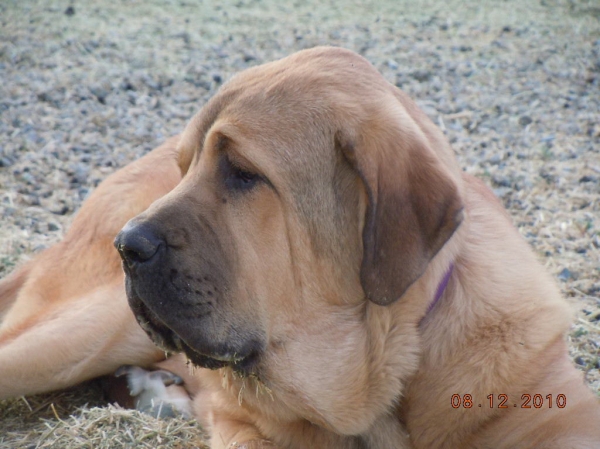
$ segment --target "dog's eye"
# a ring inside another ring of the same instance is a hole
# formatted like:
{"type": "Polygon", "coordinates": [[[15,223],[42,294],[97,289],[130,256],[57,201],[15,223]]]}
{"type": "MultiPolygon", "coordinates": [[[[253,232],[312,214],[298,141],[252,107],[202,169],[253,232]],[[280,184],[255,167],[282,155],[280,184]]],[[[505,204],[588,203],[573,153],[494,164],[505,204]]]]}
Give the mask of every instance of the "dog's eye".
{"type": "Polygon", "coordinates": [[[235,165],[229,160],[225,159],[223,162],[223,167],[225,182],[226,186],[230,189],[243,191],[252,189],[262,178],[258,174],[250,172],[235,165]]]}
{"type": "Polygon", "coordinates": [[[258,175],[234,167],[234,169],[230,177],[229,182],[231,187],[239,189],[248,189],[252,187],[256,184],[259,179],[258,175]]]}

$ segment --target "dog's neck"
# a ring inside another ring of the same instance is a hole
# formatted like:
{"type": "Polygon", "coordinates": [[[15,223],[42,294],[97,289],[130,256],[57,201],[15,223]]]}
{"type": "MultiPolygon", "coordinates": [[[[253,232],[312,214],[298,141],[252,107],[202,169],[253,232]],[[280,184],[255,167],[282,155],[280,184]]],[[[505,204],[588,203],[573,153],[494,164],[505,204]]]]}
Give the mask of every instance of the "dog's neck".
{"type": "Polygon", "coordinates": [[[454,269],[454,263],[451,263],[445,274],[442,279],[438,285],[434,298],[429,305],[425,314],[421,320],[420,325],[421,325],[423,321],[430,313],[434,308],[441,298],[448,284],[454,269]]]}

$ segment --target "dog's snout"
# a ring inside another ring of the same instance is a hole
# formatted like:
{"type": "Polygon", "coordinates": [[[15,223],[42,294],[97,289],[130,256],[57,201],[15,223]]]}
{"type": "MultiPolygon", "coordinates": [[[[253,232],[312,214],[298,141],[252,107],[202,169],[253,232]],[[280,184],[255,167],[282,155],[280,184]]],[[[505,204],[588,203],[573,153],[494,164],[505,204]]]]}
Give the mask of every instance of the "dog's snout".
{"type": "Polygon", "coordinates": [[[147,262],[156,255],[163,242],[148,226],[140,225],[133,225],[127,224],[116,237],[114,244],[125,263],[130,267],[136,264],[147,262]]]}

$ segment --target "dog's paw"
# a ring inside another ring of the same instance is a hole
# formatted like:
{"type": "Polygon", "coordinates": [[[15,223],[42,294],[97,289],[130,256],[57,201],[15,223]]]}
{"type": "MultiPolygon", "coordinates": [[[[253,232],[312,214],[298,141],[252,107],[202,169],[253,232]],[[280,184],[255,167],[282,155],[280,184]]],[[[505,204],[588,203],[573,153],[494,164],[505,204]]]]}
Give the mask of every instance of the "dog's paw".
{"type": "Polygon", "coordinates": [[[148,371],[140,367],[128,365],[123,365],[115,373],[116,377],[126,376],[130,394],[135,398],[135,408],[138,410],[156,417],[170,417],[180,414],[187,418],[192,416],[191,398],[183,387],[183,380],[178,376],[166,370],[162,370],[148,371]]]}

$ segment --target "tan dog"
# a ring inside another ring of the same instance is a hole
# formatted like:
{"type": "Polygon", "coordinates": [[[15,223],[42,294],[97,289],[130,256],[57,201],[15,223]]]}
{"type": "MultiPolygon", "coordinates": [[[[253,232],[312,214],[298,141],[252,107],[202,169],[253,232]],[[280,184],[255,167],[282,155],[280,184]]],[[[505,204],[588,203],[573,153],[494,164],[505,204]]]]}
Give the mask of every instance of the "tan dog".
{"type": "MultiPolygon", "coordinates": [[[[211,448],[243,447],[316,448],[571,448],[598,447],[600,440],[600,406],[568,359],[564,338],[569,322],[569,310],[492,193],[481,182],[462,174],[443,135],[405,95],[385,81],[368,62],[350,51],[320,47],[244,72],[229,82],[189,124],[177,145],[183,182],[126,226],[116,241],[127,273],[127,295],[140,324],[163,348],[185,352],[194,364],[219,370],[198,369],[191,377],[181,358],[170,358],[162,366],[180,374],[195,393],[195,413],[212,434],[211,448]]],[[[0,355],[0,395],[20,394],[9,382],[27,371],[25,365],[0,355]]],[[[117,363],[148,363],[161,357],[132,328],[129,320],[125,326],[136,338],[114,337],[114,345],[139,345],[149,352],[117,363]]],[[[8,339],[0,336],[0,353],[48,321],[38,318],[8,339]]],[[[28,266],[0,286],[0,299],[12,295],[27,276],[28,266]]],[[[93,353],[87,377],[105,372],[107,350],[93,353]]],[[[91,295],[92,287],[81,285],[81,295],[64,299],[65,310],[91,295]]],[[[28,368],[38,371],[53,369],[51,359],[28,368]]],[[[178,181],[179,171],[172,167],[173,181],[154,197],[164,194],[178,181]]],[[[120,192],[120,200],[137,202],[134,191],[120,192]]],[[[110,253],[98,252],[90,260],[112,260],[110,253]]],[[[11,353],[35,352],[30,342],[11,353]]],[[[44,378],[54,387],[62,386],[52,374],[44,378]]],[[[108,288],[112,281],[99,281],[94,288],[108,288]]],[[[116,286],[112,294],[123,301],[123,291],[116,286]]],[[[25,286],[13,308],[18,310],[25,286]]],[[[137,187],[154,185],[145,179],[137,187]]]]}
{"type": "Polygon", "coordinates": [[[197,414],[211,428],[213,449],[266,437],[279,448],[592,447],[600,446],[600,407],[568,359],[564,337],[570,321],[568,308],[497,200],[481,182],[462,174],[443,135],[403,93],[385,81],[369,63],[350,51],[321,47],[243,72],[226,85],[189,124],[180,140],[180,165],[187,174],[175,190],[130,222],[116,239],[127,275],[127,294],[138,320],[155,341],[172,351],[184,351],[193,364],[219,370],[200,374],[212,393],[212,404],[197,400],[197,414]]]}

